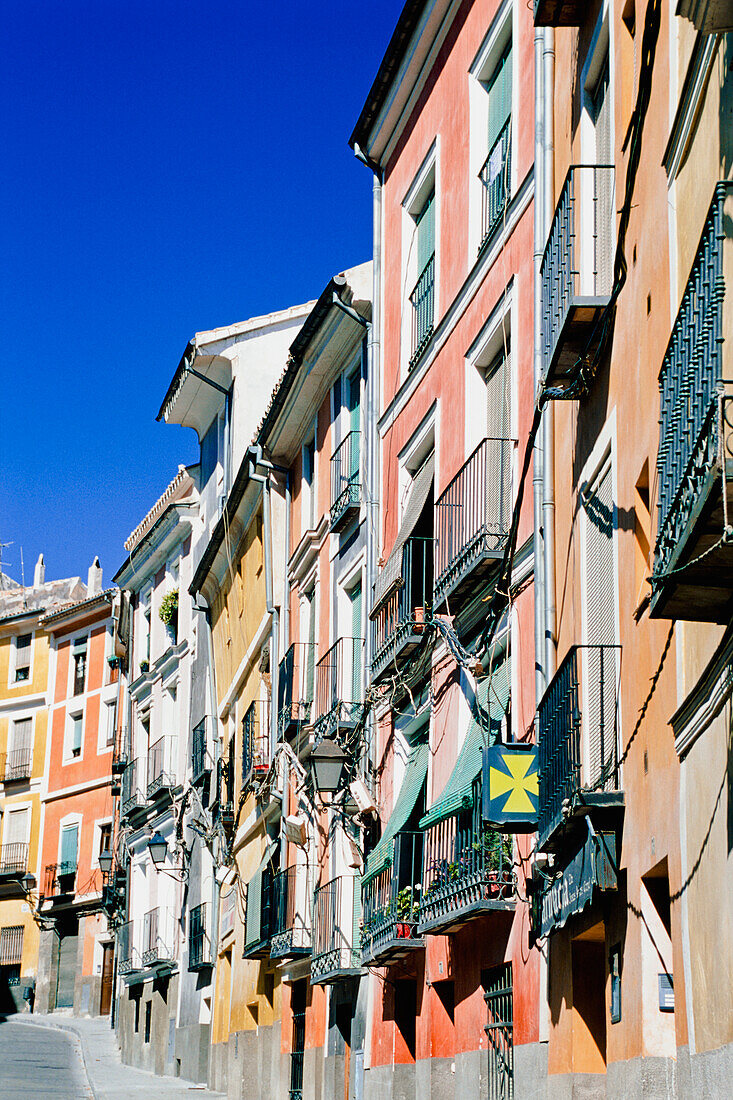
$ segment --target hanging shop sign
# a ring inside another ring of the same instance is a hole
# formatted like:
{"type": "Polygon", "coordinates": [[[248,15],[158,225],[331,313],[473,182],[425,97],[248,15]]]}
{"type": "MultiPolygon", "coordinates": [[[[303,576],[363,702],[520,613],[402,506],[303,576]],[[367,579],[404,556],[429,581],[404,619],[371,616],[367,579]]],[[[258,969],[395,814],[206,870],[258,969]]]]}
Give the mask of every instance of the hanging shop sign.
{"type": "Polygon", "coordinates": [[[501,830],[511,832],[531,832],[537,828],[539,793],[538,750],[536,745],[498,743],[484,750],[483,762],[482,809],[484,820],[501,830]]]}
{"type": "Polygon", "coordinates": [[[582,845],[552,882],[547,884],[541,895],[541,904],[539,914],[540,934],[545,937],[552,931],[563,927],[569,917],[582,911],[593,899],[595,890],[605,891],[617,889],[616,852],[616,840],[614,832],[594,832],[589,825],[588,836],[582,845]]]}

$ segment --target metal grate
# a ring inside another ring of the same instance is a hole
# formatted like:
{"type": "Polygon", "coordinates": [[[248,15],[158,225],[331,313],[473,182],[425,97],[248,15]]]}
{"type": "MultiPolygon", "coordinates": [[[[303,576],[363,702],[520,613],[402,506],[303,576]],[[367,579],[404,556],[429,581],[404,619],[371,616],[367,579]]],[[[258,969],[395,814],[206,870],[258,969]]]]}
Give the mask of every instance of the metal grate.
{"type": "Polygon", "coordinates": [[[210,942],[206,932],[206,903],[202,903],[190,910],[189,923],[189,969],[195,969],[210,963],[211,957],[210,942]]]}
{"type": "Polygon", "coordinates": [[[485,1027],[488,1041],[488,1100],[512,1100],[514,1093],[513,1032],[513,997],[511,964],[507,964],[490,971],[484,997],[487,1007],[487,1023],[485,1027]]]}
{"type": "Polygon", "coordinates": [[[483,185],[482,196],[482,234],[479,249],[483,246],[504,214],[510,195],[511,157],[511,119],[510,117],[496,139],[479,173],[479,177],[483,185]]]}
{"type": "Polygon", "coordinates": [[[0,849],[0,873],[24,874],[27,868],[29,847],[27,843],[14,843],[4,844],[0,849]]]}
{"type": "Polygon", "coordinates": [[[410,296],[410,302],[413,311],[412,316],[411,354],[407,370],[412,370],[420,359],[431,339],[434,327],[435,285],[435,254],[433,253],[426,263],[410,296]]]}
{"type": "Polygon", "coordinates": [[[0,929],[0,965],[11,965],[20,964],[22,960],[23,943],[24,935],[24,925],[19,926],[11,926],[0,929]]]}
{"type": "Polygon", "coordinates": [[[303,1094],[305,1035],[306,1012],[293,1012],[292,1050],[290,1056],[290,1077],[289,1100],[302,1100],[303,1094]]]}

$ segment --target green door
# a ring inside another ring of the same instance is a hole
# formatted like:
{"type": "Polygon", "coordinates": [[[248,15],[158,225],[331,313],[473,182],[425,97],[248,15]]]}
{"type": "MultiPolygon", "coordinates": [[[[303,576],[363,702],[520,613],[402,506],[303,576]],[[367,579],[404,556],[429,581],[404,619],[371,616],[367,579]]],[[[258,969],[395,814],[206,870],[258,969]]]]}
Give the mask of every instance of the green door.
{"type": "Polygon", "coordinates": [[[352,634],[353,639],[351,701],[360,703],[362,695],[362,649],[361,645],[362,631],[362,586],[360,580],[348,593],[351,604],[352,634]]]}

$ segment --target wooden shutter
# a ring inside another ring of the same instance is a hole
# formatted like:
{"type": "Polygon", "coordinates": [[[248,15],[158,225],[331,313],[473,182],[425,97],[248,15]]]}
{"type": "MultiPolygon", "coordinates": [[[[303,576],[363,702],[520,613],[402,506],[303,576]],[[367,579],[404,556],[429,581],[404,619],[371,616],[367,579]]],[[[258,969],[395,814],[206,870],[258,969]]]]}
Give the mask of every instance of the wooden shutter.
{"type": "Polygon", "coordinates": [[[32,718],[26,718],[13,722],[12,739],[12,751],[30,750],[32,747],[32,718]]]}
{"type": "Polygon", "coordinates": [[[13,844],[26,843],[28,838],[28,809],[21,809],[23,810],[8,811],[5,822],[3,832],[3,846],[13,844]]]}
{"type": "Polygon", "coordinates": [[[61,840],[60,861],[67,871],[75,869],[77,865],[78,847],[78,825],[73,825],[64,827],[61,834],[61,840]]]}
{"type": "Polygon", "coordinates": [[[512,93],[512,43],[510,39],[488,82],[488,151],[492,149],[510,117],[511,113],[512,93]]]}
{"type": "Polygon", "coordinates": [[[352,616],[351,630],[353,641],[351,699],[356,702],[361,700],[361,678],[362,674],[361,647],[357,640],[362,638],[362,586],[360,581],[349,592],[352,616]]]}
{"type": "Polygon", "coordinates": [[[435,194],[433,190],[416,220],[417,228],[417,260],[418,278],[422,273],[435,251],[435,194]]]}
{"type": "Polygon", "coordinates": [[[616,655],[614,650],[594,648],[613,646],[616,640],[615,594],[616,590],[613,541],[614,511],[610,458],[584,502],[586,531],[585,552],[586,617],[586,641],[590,648],[586,651],[584,724],[585,728],[587,773],[583,780],[590,786],[597,782],[603,770],[608,774],[614,763],[616,746],[616,655]]]}
{"type": "Polygon", "coordinates": [[[509,526],[511,505],[511,467],[510,416],[510,357],[502,351],[486,372],[487,428],[486,485],[487,493],[487,511],[486,522],[490,532],[500,534],[509,526]]]}

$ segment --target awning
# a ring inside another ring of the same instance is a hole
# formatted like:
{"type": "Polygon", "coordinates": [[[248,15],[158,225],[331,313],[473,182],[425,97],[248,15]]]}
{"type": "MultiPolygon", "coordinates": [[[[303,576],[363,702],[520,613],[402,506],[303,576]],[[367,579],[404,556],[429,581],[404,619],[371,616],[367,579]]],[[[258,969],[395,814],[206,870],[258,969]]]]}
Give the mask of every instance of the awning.
{"type": "Polygon", "coordinates": [[[381,838],[367,859],[363,883],[367,883],[387,868],[391,864],[394,837],[403,830],[413,811],[426,777],[429,751],[427,742],[422,742],[412,748],[408,759],[404,776],[393,810],[381,838]]]}
{"type": "Polygon", "coordinates": [[[428,497],[434,480],[434,452],[431,453],[415,475],[398,534],[389,556],[375,583],[373,608],[369,617],[374,618],[380,607],[402,580],[402,565],[404,545],[411,535],[419,519],[428,497]]]}
{"type": "Polygon", "coordinates": [[[259,865],[247,885],[247,896],[245,926],[245,950],[259,942],[261,934],[262,880],[264,871],[271,860],[277,847],[277,841],[267,837],[265,852],[259,865]]]}
{"type": "Polygon", "coordinates": [[[419,823],[421,829],[425,829],[473,805],[474,783],[481,770],[483,749],[495,743],[500,732],[502,718],[507,709],[510,686],[510,660],[506,657],[493,670],[492,675],[479,683],[476,690],[476,701],[470,726],[452,772],[439,798],[428,810],[419,823]]]}

